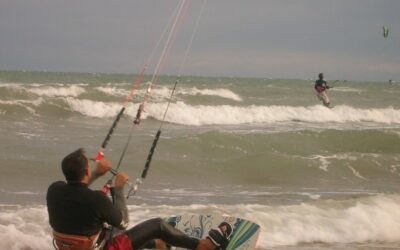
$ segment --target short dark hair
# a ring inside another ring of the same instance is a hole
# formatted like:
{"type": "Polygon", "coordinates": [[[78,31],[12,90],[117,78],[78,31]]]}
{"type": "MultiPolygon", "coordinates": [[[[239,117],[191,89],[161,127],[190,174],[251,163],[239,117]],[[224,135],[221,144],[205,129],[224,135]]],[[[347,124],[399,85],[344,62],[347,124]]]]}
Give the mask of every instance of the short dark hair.
{"type": "Polygon", "coordinates": [[[61,164],[63,173],[65,177],[68,182],[77,182],[81,181],[85,174],[85,170],[88,164],[88,160],[85,154],[85,150],[83,148],[79,148],[79,149],[71,153],[64,157],[61,164]]]}

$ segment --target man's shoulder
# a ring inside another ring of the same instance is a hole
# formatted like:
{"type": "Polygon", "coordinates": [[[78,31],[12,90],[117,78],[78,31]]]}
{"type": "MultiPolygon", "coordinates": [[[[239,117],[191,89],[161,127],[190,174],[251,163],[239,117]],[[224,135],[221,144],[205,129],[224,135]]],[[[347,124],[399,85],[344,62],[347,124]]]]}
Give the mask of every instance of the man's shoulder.
{"type": "Polygon", "coordinates": [[[48,189],[59,187],[61,187],[66,185],[68,184],[64,181],[56,181],[50,184],[48,189]]]}
{"type": "Polygon", "coordinates": [[[54,198],[55,196],[56,198],[61,191],[62,193],[61,189],[62,191],[67,184],[63,181],[56,181],[49,185],[48,189],[47,190],[47,201],[55,199],[54,198]]]}

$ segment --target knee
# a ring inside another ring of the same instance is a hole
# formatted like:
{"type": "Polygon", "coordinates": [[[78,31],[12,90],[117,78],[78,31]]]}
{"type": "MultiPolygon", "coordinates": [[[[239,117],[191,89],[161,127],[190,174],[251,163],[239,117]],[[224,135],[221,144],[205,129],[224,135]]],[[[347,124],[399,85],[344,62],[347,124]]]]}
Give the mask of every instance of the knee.
{"type": "Polygon", "coordinates": [[[171,232],[172,228],[173,228],[172,225],[171,225],[164,220],[160,218],[154,218],[155,222],[156,221],[161,234],[168,232],[171,232]]]}
{"type": "Polygon", "coordinates": [[[165,221],[162,219],[158,217],[156,218],[149,219],[151,220],[151,224],[155,226],[156,229],[157,227],[157,230],[159,233],[162,232],[165,226],[164,223],[165,225],[165,221]]]}
{"type": "Polygon", "coordinates": [[[165,223],[164,220],[159,217],[155,217],[157,218],[150,219],[156,224],[160,224],[165,223]]]}

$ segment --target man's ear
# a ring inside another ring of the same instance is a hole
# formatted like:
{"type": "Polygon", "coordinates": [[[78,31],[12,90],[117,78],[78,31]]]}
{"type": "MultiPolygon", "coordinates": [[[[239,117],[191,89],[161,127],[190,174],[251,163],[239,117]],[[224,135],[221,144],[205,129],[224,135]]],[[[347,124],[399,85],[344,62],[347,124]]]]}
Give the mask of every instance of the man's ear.
{"type": "Polygon", "coordinates": [[[85,169],[85,175],[89,175],[88,176],[90,175],[90,170],[88,169],[90,169],[88,165],[85,169]]]}

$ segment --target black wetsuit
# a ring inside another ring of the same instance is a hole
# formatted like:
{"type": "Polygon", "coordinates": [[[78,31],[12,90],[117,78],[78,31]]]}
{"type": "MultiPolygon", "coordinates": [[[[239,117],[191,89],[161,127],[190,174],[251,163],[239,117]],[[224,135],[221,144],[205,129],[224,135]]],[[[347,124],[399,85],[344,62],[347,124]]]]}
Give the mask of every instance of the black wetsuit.
{"type": "Polygon", "coordinates": [[[122,220],[122,213],[112,203],[109,198],[100,191],[94,191],[88,188],[86,184],[80,183],[68,184],[62,181],[58,181],[50,185],[47,194],[47,204],[50,224],[55,231],[66,234],[91,236],[99,232],[102,228],[104,222],[116,227],[120,225],[122,220]]]}
{"type": "MultiPolygon", "coordinates": [[[[52,228],[57,232],[66,234],[91,236],[98,233],[102,228],[104,222],[116,227],[120,227],[124,219],[124,211],[121,212],[121,208],[115,205],[100,191],[94,191],[90,189],[84,183],[66,183],[62,181],[57,181],[49,186],[46,198],[49,216],[49,221],[52,228]]],[[[154,218],[141,223],[124,232],[131,244],[135,249],[148,248],[154,248],[154,243],[153,239],[161,239],[171,245],[190,249],[194,249],[197,247],[199,240],[188,236],[173,227],[160,218],[154,218]]],[[[122,199],[126,209],[122,188],[115,192],[119,199],[122,199]]],[[[117,246],[111,249],[119,249],[117,246]]]]}
{"type": "Polygon", "coordinates": [[[327,82],[326,81],[322,79],[318,79],[318,81],[317,79],[314,86],[315,90],[318,90],[316,91],[321,92],[321,90],[324,90],[330,88],[327,86],[327,82]]]}

